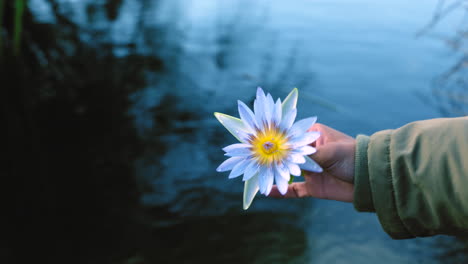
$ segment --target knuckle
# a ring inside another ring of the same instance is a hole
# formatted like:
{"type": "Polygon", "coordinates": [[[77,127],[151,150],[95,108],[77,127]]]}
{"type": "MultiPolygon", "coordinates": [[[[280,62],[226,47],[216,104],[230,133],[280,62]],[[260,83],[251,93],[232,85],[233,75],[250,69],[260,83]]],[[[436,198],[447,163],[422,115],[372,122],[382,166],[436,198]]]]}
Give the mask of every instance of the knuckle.
{"type": "Polygon", "coordinates": [[[293,184],[293,191],[296,197],[301,198],[302,198],[306,197],[306,195],[296,183],[294,186],[293,184]]]}

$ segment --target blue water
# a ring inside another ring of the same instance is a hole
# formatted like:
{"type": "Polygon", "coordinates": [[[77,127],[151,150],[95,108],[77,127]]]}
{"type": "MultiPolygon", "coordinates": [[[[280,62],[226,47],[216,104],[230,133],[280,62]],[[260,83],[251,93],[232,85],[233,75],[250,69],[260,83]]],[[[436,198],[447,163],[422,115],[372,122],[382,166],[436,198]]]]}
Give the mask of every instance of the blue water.
{"type": "MultiPolygon", "coordinates": [[[[228,136],[216,139],[225,133],[209,113],[217,111],[235,114],[237,98],[248,102],[252,98],[256,87],[261,86],[275,95],[283,97],[295,86],[300,90],[299,110],[301,116],[318,115],[319,121],[354,136],[360,133],[370,134],[383,129],[396,128],[411,121],[439,117],[438,109],[423,99],[431,97],[432,81],[449,68],[456,59],[444,42],[434,36],[454,34],[458,21],[455,13],[428,34],[419,38],[415,36],[430,20],[436,1],[417,2],[413,1],[315,1],[298,0],[294,1],[173,1],[163,2],[158,23],[171,23],[181,35],[175,38],[180,50],[171,76],[148,93],[173,92],[182,98],[179,107],[197,112],[200,120],[185,125],[194,130],[189,139],[184,135],[168,135],[170,150],[163,156],[164,171],[151,181],[156,191],[143,197],[144,204],[170,203],[172,210],[185,215],[224,215],[226,207],[240,211],[242,186],[240,181],[226,181],[226,175],[214,173],[214,168],[222,159],[219,148],[235,141],[228,136]],[[190,201],[178,202],[187,199],[181,194],[195,186],[220,190],[211,199],[219,202],[200,201],[205,194],[193,194],[190,201]],[[171,8],[177,8],[177,20],[171,12],[171,8]],[[228,198],[223,196],[227,193],[234,193],[228,198]]],[[[302,256],[294,260],[300,263],[392,263],[437,262],[440,249],[436,246],[438,239],[447,240],[451,238],[430,238],[401,241],[391,240],[383,231],[375,215],[356,212],[350,204],[312,199],[305,201],[276,201],[258,196],[249,212],[282,211],[291,212],[305,233],[307,244],[302,256]]],[[[145,179],[152,179],[151,172],[145,172],[145,179]]],[[[148,103],[149,97],[141,99],[148,103]]]]}
{"type": "MultiPolygon", "coordinates": [[[[180,134],[167,135],[165,139],[170,148],[162,157],[162,169],[143,170],[143,176],[153,186],[154,192],[145,195],[141,201],[147,205],[170,204],[171,211],[184,216],[216,215],[223,216],[228,208],[242,215],[254,212],[287,212],[293,215],[297,224],[305,233],[306,245],[302,255],[293,259],[299,263],[391,263],[438,262],[437,256],[446,249],[436,247],[438,239],[449,240],[450,238],[429,238],[400,241],[394,241],[385,234],[374,214],[357,213],[350,204],[310,199],[306,201],[279,201],[258,197],[247,213],[241,212],[242,182],[234,180],[227,181],[226,175],[214,173],[214,168],[222,159],[221,147],[234,141],[211,116],[213,111],[227,112],[235,115],[236,99],[251,101],[256,87],[261,86],[278,97],[284,97],[294,86],[300,89],[299,116],[317,115],[321,122],[354,136],[360,133],[370,134],[383,129],[397,128],[411,121],[439,117],[438,109],[423,99],[431,97],[432,81],[449,68],[456,59],[444,42],[432,36],[449,35],[455,31],[458,20],[455,14],[428,34],[419,38],[415,36],[430,20],[436,1],[309,1],[305,0],[285,1],[240,1],[162,1],[155,23],[167,23],[174,27],[173,41],[178,44],[178,52],[169,75],[165,75],[162,82],[148,89],[147,94],[139,102],[151,105],[160,94],[173,93],[181,98],[176,109],[197,113],[197,121],[179,123],[191,130],[190,135],[180,134]],[[190,192],[194,187],[203,192],[190,192]]],[[[257,261],[270,258],[264,255],[257,261]]],[[[223,231],[211,230],[214,234],[223,231]]]]}
{"type": "MultiPolygon", "coordinates": [[[[252,263],[437,263],[447,261],[443,256],[455,249],[455,239],[447,237],[426,238],[398,241],[392,240],[382,229],[375,214],[357,213],[350,204],[312,199],[281,201],[258,196],[248,212],[241,210],[243,184],[238,180],[228,180],[227,175],[216,173],[215,168],[223,159],[222,147],[235,141],[213,117],[215,111],[236,115],[236,103],[238,99],[251,104],[256,86],[261,86],[275,97],[284,97],[293,87],[299,87],[299,118],[317,114],[320,122],[354,136],[398,127],[413,121],[441,116],[432,93],[433,81],[450,68],[458,58],[440,37],[452,37],[459,25],[461,14],[456,11],[422,37],[415,36],[430,20],[437,1],[305,0],[276,1],[258,0],[164,0],[151,2],[124,1],[120,15],[115,22],[108,24],[93,23],[83,19],[83,2],[62,1],[66,7],[75,10],[74,19],[84,27],[103,28],[108,31],[108,38],[115,43],[137,43],[137,53],[161,56],[166,66],[162,73],[148,76],[148,88],[130,96],[134,102],[132,113],[142,138],[155,147],[136,163],[136,176],[142,191],[141,204],[146,207],[165,208],[169,216],[154,217],[153,224],[159,230],[169,230],[180,240],[158,250],[169,251],[183,263],[200,262],[212,259],[234,262],[241,254],[252,263]],[[131,13],[144,7],[143,17],[135,17],[131,13]],[[213,250],[203,247],[206,242],[213,250]]],[[[115,54],[121,57],[129,53],[127,49],[116,49],[115,54]]]]}

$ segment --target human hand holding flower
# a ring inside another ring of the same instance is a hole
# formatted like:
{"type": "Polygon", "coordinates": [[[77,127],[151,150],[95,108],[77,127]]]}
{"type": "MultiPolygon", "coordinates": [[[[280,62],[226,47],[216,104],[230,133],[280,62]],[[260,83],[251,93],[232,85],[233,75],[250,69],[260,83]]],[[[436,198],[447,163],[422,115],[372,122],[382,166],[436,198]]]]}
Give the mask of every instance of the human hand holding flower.
{"type": "Polygon", "coordinates": [[[277,186],[273,186],[270,197],[284,198],[292,198],[313,197],[348,202],[353,202],[354,184],[353,185],[354,176],[355,139],[347,135],[322,124],[315,124],[308,130],[313,131],[317,131],[321,133],[321,137],[316,140],[313,144],[318,151],[311,157],[324,168],[322,173],[316,173],[304,171],[305,182],[296,182],[289,185],[287,193],[283,196],[278,190],[277,186]]]}

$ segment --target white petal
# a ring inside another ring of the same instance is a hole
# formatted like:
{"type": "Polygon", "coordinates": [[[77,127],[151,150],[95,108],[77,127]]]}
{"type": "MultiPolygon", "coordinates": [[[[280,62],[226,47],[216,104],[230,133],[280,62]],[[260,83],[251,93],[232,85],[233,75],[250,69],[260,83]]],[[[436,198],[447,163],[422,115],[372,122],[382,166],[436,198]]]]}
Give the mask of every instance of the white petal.
{"type": "Polygon", "coordinates": [[[263,127],[263,121],[262,123],[263,115],[263,111],[259,109],[261,109],[260,105],[260,101],[259,99],[255,99],[254,102],[254,114],[256,119],[256,123],[259,125],[259,129],[262,129],[263,127]]]}
{"type": "Polygon", "coordinates": [[[310,132],[304,133],[304,134],[298,137],[294,137],[288,141],[288,144],[293,148],[298,148],[312,143],[321,136],[320,132],[316,131],[312,131],[310,132]]]}
{"type": "Polygon", "coordinates": [[[259,97],[266,97],[264,92],[262,88],[261,87],[257,87],[256,97],[258,98],[259,97]]]}
{"type": "Polygon", "coordinates": [[[316,148],[312,147],[313,146],[306,145],[294,150],[293,152],[298,153],[302,155],[311,155],[317,152],[316,148]]]}
{"type": "Polygon", "coordinates": [[[305,156],[306,162],[307,163],[301,164],[299,165],[301,169],[303,169],[308,171],[315,172],[319,173],[323,171],[323,170],[314,160],[307,156],[305,156]]]}
{"type": "MultiPolygon", "coordinates": [[[[244,157],[249,156],[252,154],[252,150],[249,148],[241,147],[237,147],[239,148],[233,148],[231,149],[223,155],[233,157],[238,156],[242,156],[244,157]]],[[[225,149],[228,147],[224,148],[225,149]]]]}
{"type": "Polygon", "coordinates": [[[258,173],[255,175],[250,179],[246,181],[245,181],[244,185],[243,204],[243,209],[246,210],[249,208],[255,196],[259,189],[258,180],[258,178],[259,180],[258,173]]]}
{"type": "Polygon", "coordinates": [[[240,119],[225,114],[219,113],[214,113],[215,116],[222,125],[235,137],[241,142],[247,142],[248,136],[248,130],[240,119]]]}
{"type": "Polygon", "coordinates": [[[271,125],[272,117],[274,109],[274,102],[272,97],[271,94],[268,94],[266,98],[266,103],[264,107],[264,118],[267,124],[270,125],[271,125]]]}
{"type": "Polygon", "coordinates": [[[274,175],[272,167],[267,170],[267,176],[266,181],[267,179],[266,185],[266,189],[264,193],[266,196],[270,194],[273,185],[274,179],[274,175]]]}
{"type": "Polygon", "coordinates": [[[246,144],[236,143],[237,144],[232,144],[227,146],[222,149],[224,150],[222,151],[229,152],[236,149],[241,149],[250,148],[251,146],[250,144],[246,144]]]}
{"type": "Polygon", "coordinates": [[[239,100],[238,101],[238,109],[241,119],[248,128],[250,128],[251,132],[255,132],[256,128],[259,127],[256,122],[254,114],[246,104],[239,100]]]}
{"type": "Polygon", "coordinates": [[[266,167],[261,167],[259,171],[259,190],[261,194],[265,194],[264,193],[266,189],[266,185],[267,169],[266,167]]]}
{"type": "Polygon", "coordinates": [[[273,173],[272,168],[268,167],[262,167],[259,172],[259,183],[260,193],[267,195],[268,195],[271,190],[273,183],[274,177],[273,173]]]}
{"type": "Polygon", "coordinates": [[[276,170],[279,174],[281,176],[287,181],[291,180],[290,179],[290,175],[288,167],[282,163],[281,163],[274,165],[276,166],[276,170]]]}
{"type": "Polygon", "coordinates": [[[216,170],[219,172],[222,172],[232,170],[235,165],[244,159],[244,157],[231,157],[220,164],[216,170]]]}
{"type": "Polygon", "coordinates": [[[303,155],[295,153],[290,153],[287,158],[287,160],[297,164],[301,164],[306,162],[306,161],[303,155]]]}
{"type": "Polygon", "coordinates": [[[229,179],[231,179],[239,176],[243,174],[247,166],[250,162],[250,160],[249,159],[245,159],[243,160],[234,166],[229,176],[229,179]]]}
{"type": "Polygon", "coordinates": [[[278,189],[281,194],[284,195],[286,194],[288,187],[288,180],[287,180],[280,175],[278,171],[276,171],[275,174],[275,181],[278,189]]]}
{"type": "Polygon", "coordinates": [[[292,109],[292,110],[288,112],[286,116],[283,115],[283,118],[280,124],[280,128],[285,131],[289,129],[291,127],[295,120],[297,113],[297,109],[292,109]]]}
{"type": "Polygon", "coordinates": [[[287,162],[286,164],[289,170],[290,174],[295,176],[299,176],[301,175],[301,171],[299,166],[296,164],[291,162],[287,162]]]}
{"type": "Polygon", "coordinates": [[[298,89],[296,88],[294,88],[285,99],[282,104],[282,116],[285,117],[292,109],[296,109],[297,102],[298,96],[298,89]]]}
{"type": "Polygon", "coordinates": [[[248,180],[252,177],[257,173],[259,169],[259,165],[256,160],[252,160],[248,166],[246,168],[244,174],[243,181],[247,181],[248,180]]]}
{"type": "Polygon", "coordinates": [[[264,110],[266,103],[266,97],[263,91],[259,86],[257,89],[256,99],[254,102],[254,112],[256,119],[257,123],[260,127],[259,128],[261,129],[263,127],[265,118],[264,115],[264,110]]]}
{"type": "Polygon", "coordinates": [[[278,99],[274,106],[273,117],[273,123],[277,125],[278,126],[280,125],[282,117],[281,101],[282,100],[278,99]]]}
{"type": "Polygon", "coordinates": [[[300,135],[304,133],[316,122],[317,118],[318,117],[311,117],[309,118],[303,119],[295,123],[294,124],[290,129],[288,133],[291,135],[300,135]]]}

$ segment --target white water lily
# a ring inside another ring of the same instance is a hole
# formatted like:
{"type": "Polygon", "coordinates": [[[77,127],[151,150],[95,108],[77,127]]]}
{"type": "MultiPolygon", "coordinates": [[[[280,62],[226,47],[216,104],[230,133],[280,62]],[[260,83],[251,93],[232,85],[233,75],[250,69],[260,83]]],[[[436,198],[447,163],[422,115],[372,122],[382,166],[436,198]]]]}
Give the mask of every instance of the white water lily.
{"type": "Polygon", "coordinates": [[[283,195],[287,193],[290,176],[301,176],[301,169],[316,172],[322,172],[322,168],[308,156],[316,152],[315,148],[310,146],[321,134],[316,131],[307,131],[316,121],[316,117],[306,118],[294,123],[297,112],[296,106],[298,97],[298,88],[293,89],[283,102],[279,99],[275,102],[270,94],[265,95],[262,89],[258,87],[253,112],[241,101],[238,101],[238,108],[240,119],[220,113],[215,113],[216,117],[223,126],[241,142],[224,147],[225,155],[230,157],[217,168],[218,172],[230,171],[229,179],[243,175],[244,186],[243,207],[246,211],[250,205],[258,191],[265,195],[269,194],[275,181],[279,191],[283,195]]]}

